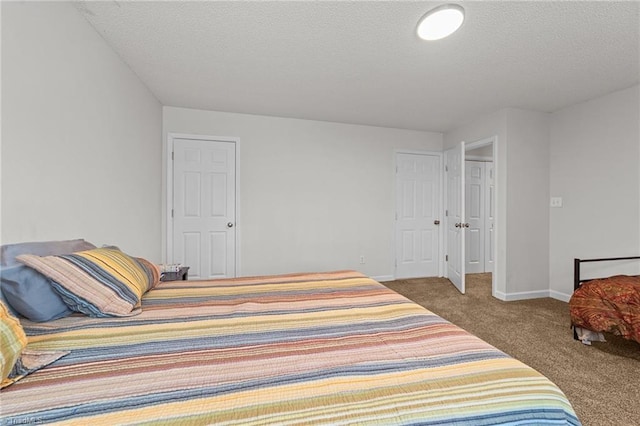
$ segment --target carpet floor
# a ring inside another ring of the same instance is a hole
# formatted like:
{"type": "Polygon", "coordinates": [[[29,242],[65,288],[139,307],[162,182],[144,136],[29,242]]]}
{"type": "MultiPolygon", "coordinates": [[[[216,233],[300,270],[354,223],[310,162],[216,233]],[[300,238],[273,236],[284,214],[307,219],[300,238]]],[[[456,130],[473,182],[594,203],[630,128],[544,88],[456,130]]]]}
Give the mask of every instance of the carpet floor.
{"type": "Polygon", "coordinates": [[[624,425],[640,425],[640,344],[606,334],[607,343],[594,342],[590,347],[572,339],[567,303],[548,298],[508,302],[499,301],[491,296],[491,274],[468,274],[466,282],[466,295],[461,295],[446,278],[426,278],[390,281],[383,284],[449,321],[479,337],[499,349],[542,373],[560,387],[569,399],[582,423],[587,426],[624,425]]]}

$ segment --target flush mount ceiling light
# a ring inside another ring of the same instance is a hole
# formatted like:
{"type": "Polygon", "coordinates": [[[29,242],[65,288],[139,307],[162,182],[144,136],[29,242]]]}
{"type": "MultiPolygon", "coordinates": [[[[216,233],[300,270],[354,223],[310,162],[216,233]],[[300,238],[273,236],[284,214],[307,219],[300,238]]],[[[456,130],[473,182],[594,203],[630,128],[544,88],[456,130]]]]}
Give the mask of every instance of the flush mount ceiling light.
{"type": "Polygon", "coordinates": [[[417,33],[420,38],[429,41],[438,40],[446,37],[450,35],[460,28],[464,20],[464,10],[461,6],[454,4],[446,4],[437,7],[426,13],[418,22],[417,33]]]}

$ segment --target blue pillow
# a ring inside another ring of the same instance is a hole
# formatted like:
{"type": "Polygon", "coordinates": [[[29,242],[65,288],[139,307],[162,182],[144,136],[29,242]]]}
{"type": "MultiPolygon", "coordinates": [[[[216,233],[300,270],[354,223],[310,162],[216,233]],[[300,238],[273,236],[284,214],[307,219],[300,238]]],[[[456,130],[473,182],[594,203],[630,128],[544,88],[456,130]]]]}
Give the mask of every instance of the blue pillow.
{"type": "Polygon", "coordinates": [[[11,266],[20,264],[15,258],[22,254],[34,254],[40,256],[67,254],[97,248],[93,244],[82,239],[76,239],[74,240],[52,241],[19,243],[0,246],[0,267],[11,266]]]}
{"type": "Polygon", "coordinates": [[[1,290],[4,298],[14,311],[28,319],[37,322],[45,322],[73,314],[62,299],[53,289],[50,279],[35,270],[24,265],[0,268],[1,290]]]}

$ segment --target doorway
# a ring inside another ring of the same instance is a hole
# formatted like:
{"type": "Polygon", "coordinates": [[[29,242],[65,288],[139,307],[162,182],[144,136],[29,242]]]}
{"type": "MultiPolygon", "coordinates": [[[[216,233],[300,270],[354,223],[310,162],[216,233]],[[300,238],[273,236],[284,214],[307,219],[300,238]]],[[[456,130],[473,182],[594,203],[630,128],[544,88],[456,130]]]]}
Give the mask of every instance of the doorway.
{"type": "Polygon", "coordinates": [[[492,274],[491,278],[492,286],[492,295],[496,296],[499,270],[497,266],[498,240],[498,219],[497,215],[498,197],[498,143],[497,136],[469,143],[463,142],[445,152],[445,195],[444,200],[446,229],[445,240],[445,275],[460,292],[464,294],[467,270],[468,239],[467,231],[472,225],[467,219],[466,168],[467,154],[470,160],[480,156],[493,160],[491,193],[484,196],[488,200],[484,207],[491,209],[491,221],[489,225],[492,234],[483,243],[485,260],[489,258],[489,264],[483,261],[483,267],[491,266],[492,274]],[[479,151],[485,154],[478,155],[479,151]]]}
{"type": "Polygon", "coordinates": [[[470,225],[465,229],[466,273],[484,273],[493,271],[494,224],[495,210],[493,203],[495,191],[493,180],[494,172],[491,158],[472,155],[473,151],[469,151],[466,156],[465,167],[465,197],[466,221],[470,225]]]}
{"type": "Polygon", "coordinates": [[[189,277],[196,279],[209,279],[235,277],[237,272],[237,144],[236,140],[199,136],[170,134],[168,140],[167,197],[167,262],[189,266],[189,277]]]}

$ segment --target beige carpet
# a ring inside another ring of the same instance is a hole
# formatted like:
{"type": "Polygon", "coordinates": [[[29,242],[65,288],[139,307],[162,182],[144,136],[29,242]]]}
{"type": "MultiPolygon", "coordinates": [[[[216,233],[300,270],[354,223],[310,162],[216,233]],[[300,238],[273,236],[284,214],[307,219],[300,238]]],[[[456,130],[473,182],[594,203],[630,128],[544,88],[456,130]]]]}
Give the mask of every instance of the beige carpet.
{"type": "Polygon", "coordinates": [[[469,274],[466,282],[467,290],[465,295],[460,294],[446,278],[429,278],[391,281],[383,284],[475,335],[545,375],[560,387],[568,397],[583,425],[640,425],[640,344],[612,336],[607,335],[608,342],[587,346],[572,339],[567,303],[548,298],[513,302],[503,302],[491,296],[491,274],[469,274]]]}

